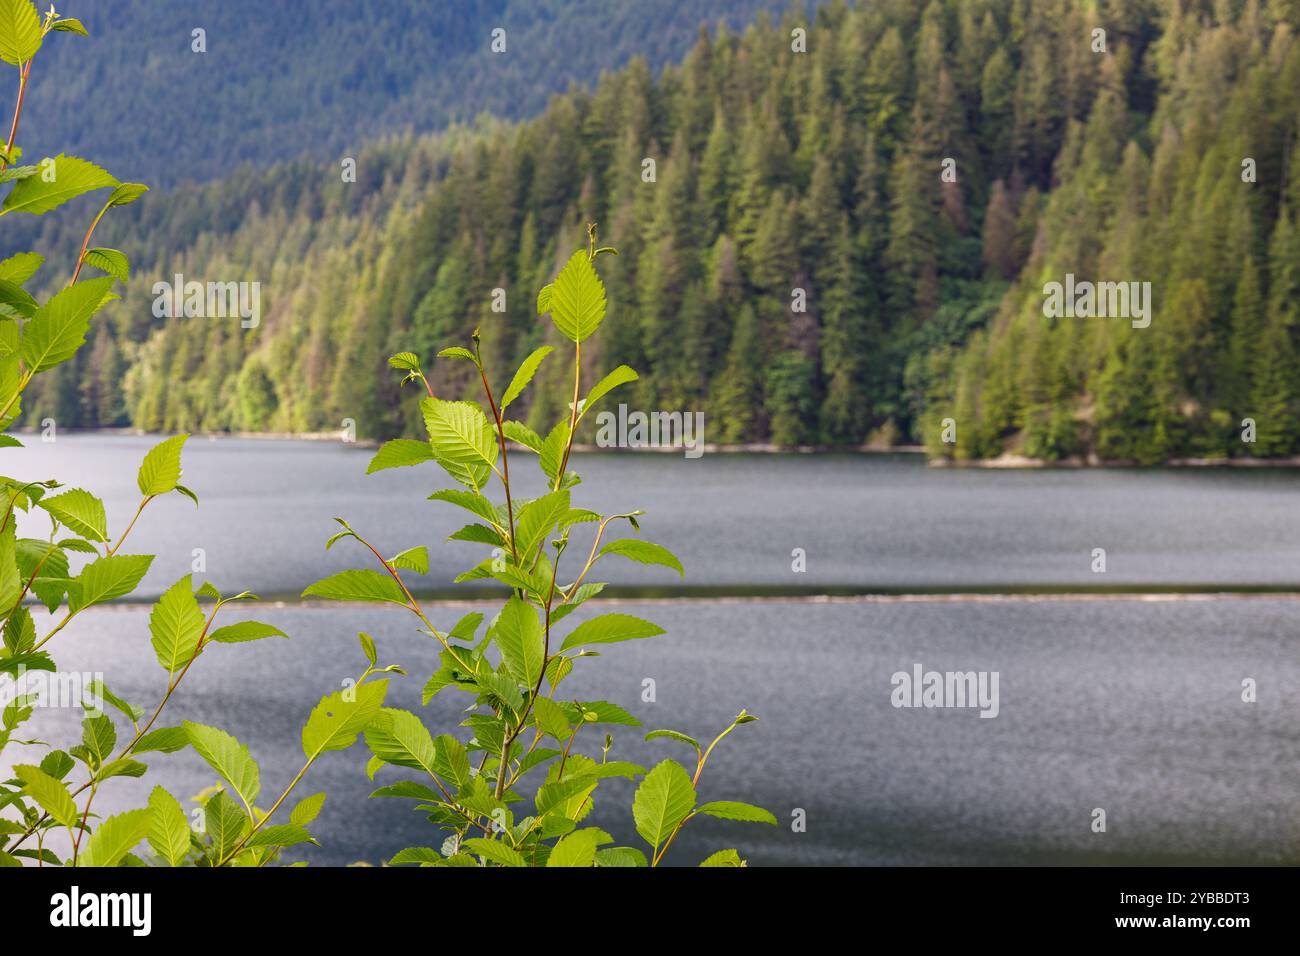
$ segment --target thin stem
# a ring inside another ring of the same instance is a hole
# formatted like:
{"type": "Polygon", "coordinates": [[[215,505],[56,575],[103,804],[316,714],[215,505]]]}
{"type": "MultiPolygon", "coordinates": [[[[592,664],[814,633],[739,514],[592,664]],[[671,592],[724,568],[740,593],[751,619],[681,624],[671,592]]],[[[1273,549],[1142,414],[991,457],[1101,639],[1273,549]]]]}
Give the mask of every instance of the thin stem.
{"type": "Polygon", "coordinates": [[[495,420],[502,461],[502,471],[501,478],[505,493],[508,512],[509,540],[512,556],[517,566],[519,561],[515,538],[515,529],[511,488],[509,475],[507,442],[504,435],[502,414],[495,401],[482,364],[477,354],[478,347],[476,341],[476,363],[489,404],[495,420]]]}
{"type": "Polygon", "coordinates": [[[75,268],[68,286],[75,285],[84,262],[90,240],[98,224],[111,206],[111,201],[101,209],[92,222],[86,233],[78,255],[75,268]]]}
{"type": "Polygon", "coordinates": [[[116,545],[106,548],[106,556],[112,556],[125,541],[146,506],[155,496],[150,495],[144,497],[128,525],[120,537],[116,545]]]}
{"type": "MultiPolygon", "coordinates": [[[[169,685],[163,697],[147,723],[141,728],[137,728],[134,736],[113,760],[120,760],[129,755],[133,749],[154,724],[174,693],[205,646],[205,641],[217,614],[227,601],[218,601],[201,632],[194,651],[185,665],[179,672],[169,679],[169,685]]],[[[26,831],[20,836],[13,846],[15,848],[25,841],[48,816],[47,814],[41,817],[26,831]]],[[[96,783],[93,778],[70,794],[75,798],[96,783]]],[[[86,807],[86,814],[95,795],[93,791],[86,807]]],[[[46,639],[53,636],[53,631],[46,639]]]]}
{"type": "Polygon", "coordinates": [[[509,766],[509,755],[511,746],[522,730],[540,692],[542,683],[545,678],[547,664],[549,660],[549,647],[551,623],[551,610],[555,593],[560,556],[558,553],[552,567],[552,572],[549,590],[545,608],[544,643],[543,658],[538,677],[523,712],[508,738],[504,739],[495,790],[496,799],[501,799],[505,791],[509,766]]]}
{"type": "Polygon", "coordinates": [[[474,671],[459,655],[457,648],[453,647],[432,624],[420,608],[413,596],[396,570],[367,540],[353,532],[353,536],[372,552],[377,559],[401,589],[408,602],[405,606],[410,610],[423,622],[431,634],[452,654],[456,661],[465,671],[470,673],[474,671]]]}
{"type": "Polygon", "coordinates": [[[20,83],[19,90],[6,148],[6,158],[0,158],[0,171],[8,166],[7,156],[12,153],[23,108],[33,61],[29,59],[23,67],[20,74],[20,83]]]}
{"type": "MultiPolygon", "coordinates": [[[[727,735],[738,726],[738,717],[724,731],[717,735],[705,750],[699,755],[695,772],[692,779],[692,787],[697,785],[708,758],[718,743],[727,735]]],[[[674,828],[669,837],[658,851],[653,856],[651,866],[657,866],[661,861],[678,834],[691,819],[698,814],[692,812],[682,819],[674,828]]]]}
{"type": "Polygon", "coordinates": [[[581,342],[575,342],[575,363],[574,386],[568,439],[560,466],[556,475],[554,490],[559,490],[565,474],[574,439],[578,417],[578,406],[580,389],[581,365],[581,342]]]}

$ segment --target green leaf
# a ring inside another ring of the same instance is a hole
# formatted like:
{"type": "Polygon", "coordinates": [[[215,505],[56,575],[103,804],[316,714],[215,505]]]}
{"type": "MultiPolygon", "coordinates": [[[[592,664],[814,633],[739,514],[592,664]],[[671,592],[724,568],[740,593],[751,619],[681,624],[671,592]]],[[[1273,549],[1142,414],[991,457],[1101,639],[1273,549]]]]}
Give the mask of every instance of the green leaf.
{"type": "Polygon", "coordinates": [[[231,735],[217,728],[186,721],[183,725],[192,746],[207,763],[227,781],[246,806],[251,809],[260,790],[260,773],[247,748],[231,735]]]}
{"type": "Polygon", "coordinates": [[[701,752],[702,748],[699,742],[693,738],[677,731],[666,729],[658,729],[650,732],[646,734],[644,739],[647,741],[658,738],[665,738],[684,743],[694,748],[698,756],[701,752]]]}
{"type": "Polygon", "coordinates": [[[136,201],[149,190],[149,186],[139,183],[120,183],[110,195],[108,205],[115,207],[129,205],[136,201]]]}
{"type": "Polygon", "coordinates": [[[614,643],[634,639],[646,638],[665,633],[664,629],[652,623],[630,615],[619,613],[608,613],[596,617],[582,623],[565,639],[560,651],[587,644],[614,643]]]}
{"type": "MultiPolygon", "coordinates": [[[[32,317],[39,308],[37,301],[16,282],[0,279],[0,305],[7,307],[5,311],[11,317],[32,317]]],[[[18,349],[14,337],[18,326],[10,324],[6,329],[4,353],[11,354],[18,349]]]]}
{"type": "Polygon", "coordinates": [[[568,708],[572,723],[603,723],[630,726],[640,726],[641,722],[619,706],[607,701],[588,701],[580,704],[567,704],[561,705],[568,708]]]}
{"type": "Polygon", "coordinates": [[[0,532],[0,609],[11,609],[19,600],[22,589],[22,583],[18,561],[18,555],[15,526],[16,522],[10,520],[0,532]]]}
{"type": "Polygon", "coordinates": [[[413,466],[435,460],[435,456],[430,442],[407,439],[395,439],[386,442],[381,446],[367,467],[367,475],[390,468],[413,466]]]}
{"type": "Polygon", "coordinates": [[[639,785],[634,797],[633,814],[637,831],[656,851],[694,808],[696,800],[695,788],[687,771],[675,761],[665,760],[650,771],[639,785]]]}
{"type": "Polygon", "coordinates": [[[115,727],[111,719],[105,714],[83,719],[83,746],[86,752],[93,756],[95,765],[100,764],[106,758],[110,756],[117,740],[115,727]]]}
{"type": "Polygon", "coordinates": [[[418,356],[414,353],[410,352],[402,352],[391,356],[388,360],[389,366],[395,369],[411,372],[420,372],[420,364],[418,356]]]}
{"type": "Polygon", "coordinates": [[[547,861],[547,867],[587,868],[594,865],[597,845],[601,835],[599,829],[587,828],[572,833],[564,837],[555,844],[547,861]]]}
{"type": "Polygon", "coordinates": [[[565,449],[569,439],[569,424],[567,420],[557,423],[544,440],[539,452],[539,464],[543,472],[552,482],[556,480],[565,449]]]}
{"type": "Polygon", "coordinates": [[[503,423],[503,432],[508,439],[536,453],[540,453],[543,445],[541,437],[534,431],[518,421],[508,420],[503,423]]]}
{"type": "Polygon", "coordinates": [[[41,21],[34,4],[27,0],[0,0],[0,59],[15,66],[31,59],[42,45],[41,21]]]}
{"type": "Polygon", "coordinates": [[[84,37],[88,37],[89,33],[82,22],[76,18],[61,18],[52,25],[52,30],[63,32],[71,32],[84,37]]]}
{"type": "MultiPolygon", "coordinates": [[[[33,252],[20,252],[0,261],[0,280],[20,285],[30,279],[39,269],[45,260],[43,256],[33,252]]],[[[35,172],[37,167],[30,167],[35,172]]]]}
{"type": "Polygon", "coordinates": [[[143,776],[147,770],[147,766],[142,762],[126,758],[120,758],[104,764],[93,777],[97,783],[116,777],[127,777],[138,778],[143,776]]]}
{"type": "Polygon", "coordinates": [[[463,744],[454,737],[444,734],[437,737],[435,741],[436,754],[435,767],[437,775],[454,783],[458,789],[465,787],[470,782],[470,764],[468,754],[463,744]]]}
{"type": "MultiPolygon", "coordinates": [[[[13,182],[35,174],[41,170],[35,165],[17,166],[12,165],[0,171],[0,183],[13,182]]],[[[21,157],[21,147],[15,147],[12,158],[14,162],[21,157]]],[[[3,147],[0,147],[0,155],[3,155],[3,147]]]]}
{"type": "Polygon", "coordinates": [[[529,688],[535,687],[542,672],[544,652],[543,628],[535,608],[513,595],[498,616],[492,627],[496,643],[501,652],[508,671],[520,683],[529,688]]]}
{"type": "Polygon", "coordinates": [[[190,829],[187,817],[179,801],[161,786],[156,786],[150,795],[149,806],[152,816],[147,838],[155,853],[171,867],[182,866],[190,847],[190,829]]]}
{"type": "Polygon", "coordinates": [[[508,867],[522,867],[527,866],[525,860],[518,852],[501,842],[482,838],[472,838],[462,841],[462,848],[489,861],[508,867]]]}
{"type": "Polygon", "coordinates": [[[516,714],[521,713],[523,708],[523,697],[513,678],[504,674],[494,673],[485,673],[477,675],[475,681],[481,691],[495,698],[516,714]]]}
{"type": "Polygon", "coordinates": [[[305,825],[315,820],[319,814],[328,796],[324,791],[304,798],[295,805],[290,815],[290,822],[294,824],[305,825]]]}
{"type": "Polygon", "coordinates": [[[417,716],[405,710],[384,708],[370,723],[365,730],[366,743],[374,754],[386,763],[424,771],[431,774],[435,773],[435,745],[429,732],[417,716]]]}
{"type": "Polygon", "coordinates": [[[507,407],[519,396],[534,377],[538,368],[543,360],[555,349],[551,346],[542,346],[532,352],[523,362],[515,374],[500,403],[499,410],[503,417],[507,407]]]}
{"type": "Polygon", "coordinates": [[[224,791],[219,791],[208,800],[205,807],[205,827],[218,860],[223,859],[231,853],[250,828],[251,822],[249,818],[234,800],[224,791]]]}
{"type": "Polygon", "coordinates": [[[149,835],[154,815],[151,809],[138,809],[113,816],[103,821],[87,842],[78,859],[78,865],[82,867],[110,867],[118,865],[129,852],[149,835]]]}
{"type": "Polygon", "coordinates": [[[371,569],[343,571],[314,583],[301,593],[303,597],[318,597],[331,600],[377,602],[389,602],[405,606],[407,602],[405,594],[391,576],[371,569]]]}
{"type": "Polygon", "coordinates": [[[447,540],[465,541],[500,546],[504,545],[504,540],[499,532],[485,525],[477,523],[471,523],[454,532],[448,536],[447,540]]]}
{"type": "Polygon", "coordinates": [[[646,773],[646,769],[639,765],[626,761],[608,761],[604,763],[594,765],[589,772],[601,779],[617,777],[631,780],[646,773]]]}
{"type": "Polygon", "coordinates": [[[583,414],[589,412],[592,406],[612,390],[621,385],[637,380],[639,375],[632,369],[626,365],[620,365],[609,373],[594,386],[582,402],[581,409],[583,414]]]}
{"type": "Polygon", "coordinates": [[[529,502],[518,511],[516,526],[516,547],[522,563],[526,563],[538,545],[543,543],[547,535],[568,512],[570,508],[570,491],[560,490],[548,494],[529,502]]]}
{"type": "Polygon", "coordinates": [[[410,864],[419,864],[432,863],[443,859],[436,851],[428,847],[409,847],[400,851],[389,860],[389,865],[394,866],[410,864]]]}
{"type": "Polygon", "coordinates": [[[86,263],[116,278],[125,284],[129,281],[129,261],[125,254],[116,249],[99,247],[88,250],[85,256],[86,263]]]}
{"type": "Polygon", "coordinates": [[[288,824],[264,826],[250,837],[244,846],[249,848],[270,846],[277,847],[283,847],[296,845],[309,842],[315,842],[310,833],[302,825],[288,824]]]}
{"type": "Polygon", "coordinates": [[[699,864],[700,867],[742,867],[746,865],[735,849],[725,849],[711,855],[699,864]]]}
{"type": "Polygon", "coordinates": [[[603,867],[618,867],[622,868],[647,867],[648,863],[643,852],[637,849],[628,847],[613,847],[596,851],[596,866],[603,867]]]}
{"type": "Polygon", "coordinates": [[[585,250],[579,250],[573,254],[554,282],[548,305],[555,326],[564,336],[579,344],[596,331],[605,316],[606,306],[605,289],[585,250]]]}
{"type": "Polygon", "coordinates": [[[63,779],[75,766],[75,761],[66,751],[55,750],[47,753],[41,760],[40,769],[46,773],[58,779],[63,779]]]}
{"type": "Polygon", "coordinates": [[[176,489],[182,475],[181,458],[183,446],[189,435],[183,434],[165,439],[147,453],[138,472],[137,483],[142,495],[149,496],[161,495],[176,489]]]}
{"type": "Polygon", "coordinates": [[[553,283],[548,283],[541,288],[538,293],[536,303],[536,311],[539,316],[543,315],[550,311],[551,305],[551,300],[554,289],[553,283]]]}
{"type": "Polygon", "coordinates": [[[103,681],[96,678],[86,687],[89,695],[100,697],[133,722],[137,722],[146,715],[144,708],[131,704],[111,691],[103,681]]]}
{"type": "Polygon", "coordinates": [[[438,461],[457,481],[481,489],[486,483],[499,451],[498,443],[481,408],[476,404],[468,402],[450,402],[427,397],[420,402],[424,420],[438,461]]]}
{"type": "Polygon", "coordinates": [[[132,753],[138,754],[153,751],[172,753],[182,749],[189,744],[189,738],[184,728],[180,727],[167,727],[157,729],[143,735],[131,750],[132,753]]]}
{"type": "Polygon", "coordinates": [[[245,621],[221,627],[211,632],[208,637],[209,641],[221,643],[241,643],[271,637],[289,638],[287,634],[275,626],[266,623],[255,621],[245,621]]]}
{"type": "Polygon", "coordinates": [[[500,519],[494,505],[484,496],[477,493],[459,489],[443,489],[435,492],[429,496],[429,500],[438,500],[451,503],[470,511],[495,525],[500,523],[500,519]]]}
{"type": "Polygon", "coordinates": [[[84,343],[91,317],[98,311],[115,280],[110,276],[86,280],[59,292],[39,308],[23,330],[19,352],[29,372],[42,372],[72,357],[84,343]]]}
{"type": "Polygon", "coordinates": [[[482,623],[484,616],[481,612],[470,612],[462,617],[447,633],[447,637],[465,641],[472,641],[477,631],[478,626],[482,623]]]}
{"type": "Polygon", "coordinates": [[[131,593],[148,570],[153,559],[153,555],[114,555],[97,559],[85,567],[69,589],[69,608],[75,611],[131,593]]]}
{"type": "Polygon", "coordinates": [[[80,158],[59,153],[53,160],[53,181],[47,181],[44,167],[41,174],[20,179],[3,202],[3,210],[38,214],[43,214],[78,196],[102,188],[118,185],[118,181],[99,166],[80,158]]]}
{"type": "Polygon", "coordinates": [[[442,349],[437,354],[438,357],[453,358],[468,360],[474,363],[475,359],[474,354],[465,348],[453,346],[442,349]]]}
{"type": "Polygon", "coordinates": [[[539,816],[554,812],[569,819],[575,819],[580,815],[589,795],[599,784],[599,780],[591,775],[576,775],[557,781],[549,782],[540,787],[535,798],[535,810],[539,816]]]}
{"type": "Polygon", "coordinates": [[[160,665],[170,676],[185,667],[195,656],[206,621],[194,596],[191,574],[181,578],[162,595],[150,614],[150,628],[153,646],[160,665]]]}
{"type": "Polygon", "coordinates": [[[429,569],[429,559],[427,547],[419,546],[405,550],[394,557],[390,562],[394,567],[412,570],[421,575],[427,574],[429,569]]]}
{"type": "Polygon", "coordinates": [[[363,632],[359,632],[358,637],[359,643],[370,665],[374,666],[377,662],[377,649],[373,638],[369,635],[363,632]]]}
{"type": "Polygon", "coordinates": [[[381,679],[359,685],[325,696],[312,711],[302,731],[302,742],[304,754],[309,760],[323,752],[346,749],[354,743],[358,734],[368,726],[382,706],[388,687],[388,679],[381,679]]]}
{"type": "Polygon", "coordinates": [[[613,554],[619,555],[640,563],[663,565],[675,570],[684,578],[684,570],[680,562],[670,551],[659,545],[633,538],[611,541],[602,548],[598,556],[613,554]]]}
{"type": "Polygon", "coordinates": [[[732,801],[714,801],[700,806],[697,812],[723,819],[747,822],[761,822],[776,825],[776,818],[767,810],[747,803],[732,801]]]}
{"type": "Polygon", "coordinates": [[[549,734],[562,742],[566,741],[570,734],[571,726],[566,711],[561,706],[550,699],[539,696],[533,703],[533,713],[536,724],[543,732],[549,734]]]}
{"type": "Polygon", "coordinates": [[[79,821],[78,810],[64,783],[35,766],[21,765],[13,767],[14,773],[23,785],[23,792],[29,795],[59,824],[70,828],[76,826],[79,821]]]}
{"type": "Polygon", "coordinates": [[[102,542],[107,541],[107,521],[105,509],[101,500],[83,489],[75,488],[55,496],[42,498],[37,504],[73,532],[91,540],[102,542]]]}

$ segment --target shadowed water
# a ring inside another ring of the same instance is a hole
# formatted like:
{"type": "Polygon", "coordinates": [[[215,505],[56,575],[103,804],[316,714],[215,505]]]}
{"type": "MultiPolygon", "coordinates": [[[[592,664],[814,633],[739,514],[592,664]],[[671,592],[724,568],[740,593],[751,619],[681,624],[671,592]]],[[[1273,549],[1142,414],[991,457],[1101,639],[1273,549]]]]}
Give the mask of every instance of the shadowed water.
{"type": "MultiPolygon", "coordinates": [[[[1255,600],[858,604],[752,603],[664,603],[618,607],[666,626],[667,636],[610,647],[597,661],[583,661],[562,687],[572,697],[618,701],[643,722],[644,729],[616,727],[613,756],[650,765],[668,755],[686,761],[690,748],[670,741],[642,742],[641,731],[666,726],[700,737],[717,732],[744,706],[762,718],[733,732],[711,759],[701,785],[701,799],[744,799],[772,809],[780,827],[698,819],[674,846],[671,860],[693,864],[718,847],[735,846],[756,864],[866,864],[1204,862],[1300,863],[1300,730],[1300,655],[1295,654],[1295,601],[1255,600]],[[889,677],[917,662],[936,670],[998,670],[1000,714],[982,720],[974,710],[894,709],[889,677]],[[1242,703],[1240,681],[1248,675],[1259,681],[1259,702],[1242,703]],[[1091,833],[1092,810],[1107,812],[1107,833],[1091,833]],[[807,812],[807,833],[789,829],[795,807],[807,812]],[[656,681],[655,703],[640,699],[644,678],[656,681]]],[[[410,629],[400,609],[261,608],[256,615],[283,627],[293,638],[211,648],[192,671],[168,718],[218,724],[249,745],[263,768],[264,803],[268,805],[302,763],[298,732],[313,703],[364,666],[354,633],[363,628],[378,639],[382,661],[403,663],[412,676],[394,680],[388,702],[420,713],[434,733],[453,727],[469,697],[447,692],[422,709],[418,692],[434,665],[431,643],[410,629]]],[[[306,780],[302,794],[328,789],[329,802],[313,829],[324,846],[302,855],[316,863],[380,862],[405,845],[429,845],[433,831],[406,801],[365,799],[374,786],[363,773],[368,753],[361,747],[324,757],[306,780]]],[[[148,641],[146,609],[98,612],[58,653],[63,669],[81,669],[109,659],[116,691],[143,705],[156,701],[164,683],[148,641]]],[[[147,757],[157,772],[141,781],[113,781],[96,803],[103,812],[141,804],[153,782],[164,781],[183,800],[214,780],[194,753],[147,757]]],[[[592,819],[625,841],[633,839],[630,783],[610,780],[592,819]]],[[[44,738],[65,741],[80,735],[75,712],[45,711],[37,724],[44,738]]],[[[449,624],[466,609],[433,607],[435,625],[449,624]]],[[[386,767],[377,783],[416,775],[386,767]]],[[[601,730],[578,739],[598,753],[601,730]]]]}
{"type": "MultiPolygon", "coordinates": [[[[643,729],[615,727],[614,757],[643,763],[690,754],[680,743],[640,740],[643,731],[663,726],[710,737],[744,706],[762,718],[739,729],[715,752],[701,784],[701,800],[741,799],[769,807],[779,827],[698,819],[675,845],[669,861],[691,865],[716,848],[735,846],[755,864],[1145,863],[1168,862],[1300,863],[1300,668],[1294,599],[877,602],[715,601],[627,603],[617,609],[659,622],[667,636],[610,647],[561,685],[568,696],[618,702],[642,720],[643,729]],[[982,720],[973,709],[897,709],[891,705],[891,675],[920,663],[927,669],[999,672],[999,716],[982,720]],[[1244,678],[1258,681],[1258,702],[1240,700],[1244,678]],[[1091,831],[1094,808],[1106,809],[1107,832],[1091,831]],[[790,829],[795,810],[806,811],[806,833],[790,829]],[[655,702],[641,699],[645,679],[655,680],[655,702]]],[[[708,456],[698,461],[648,455],[579,458],[578,503],[604,510],[644,507],[646,535],[678,551],[693,583],[783,585],[800,576],[821,584],[1096,583],[1088,568],[1091,547],[1107,547],[1110,579],[1132,582],[1286,583],[1298,578],[1300,529],[1293,472],[952,472],[927,470],[912,459],[708,456]],[[808,575],[790,573],[790,550],[808,550],[808,575]]],[[[335,513],[345,515],[390,553],[415,544],[430,544],[437,585],[474,561],[478,549],[436,544],[454,525],[452,507],[420,500],[438,485],[429,468],[363,477],[366,455],[334,444],[198,441],[186,454],[186,479],[204,499],[200,511],[180,497],[152,505],[128,550],[160,552],[146,589],[156,592],[190,569],[192,548],[205,549],[209,576],[224,588],[289,592],[358,560],[357,552],[322,551],[335,513]]],[[[435,734],[452,728],[468,699],[449,692],[422,709],[418,694],[434,665],[433,647],[397,608],[267,606],[229,611],[276,623],[293,638],[212,648],[190,673],[168,716],[221,725],[247,744],[263,767],[263,805],[268,805],[302,763],[297,734],[313,704],[364,666],[354,635],[364,629],[379,641],[382,661],[406,665],[412,676],[394,680],[388,703],[418,711],[435,734]]],[[[299,793],[331,792],[314,830],[324,846],[301,854],[315,864],[380,863],[401,847],[431,844],[433,831],[406,801],[365,799],[374,786],[410,775],[386,767],[374,784],[365,777],[366,751],[359,747],[323,758],[299,793]]],[[[165,684],[149,643],[146,607],[90,611],[51,645],[62,671],[104,667],[113,690],[143,706],[154,705],[165,684]]],[[[56,444],[3,453],[27,477],[57,476],[106,496],[112,528],[121,528],[135,505],[134,468],[151,440],[62,436],[56,444]]],[[[193,752],[147,758],[154,771],[144,781],[114,780],[95,802],[103,814],[141,804],[157,781],[185,799],[214,780],[193,752]]],[[[609,781],[591,820],[633,844],[630,782],[609,781]]],[[[79,739],[79,712],[39,711],[33,733],[66,747],[79,739]]],[[[664,569],[610,565],[615,581],[675,581],[664,569]]],[[[468,608],[431,603],[434,624],[448,626],[468,608]]],[[[588,750],[598,752],[601,731],[589,731],[588,750]]],[[[21,749],[8,749],[5,764],[22,762],[21,749]]]]}
{"type": "MultiPolygon", "coordinates": [[[[693,461],[672,453],[577,455],[575,468],[586,480],[574,490],[574,504],[611,514],[641,508],[644,533],[682,556],[689,585],[923,587],[991,585],[1300,584],[1300,472],[1292,470],[1103,470],[997,471],[928,469],[919,456],[708,455],[693,461]],[[791,552],[798,547],[807,551],[807,573],[793,574],[791,552]],[[1092,573],[1092,550],[1107,550],[1106,574],[1092,573]]],[[[132,536],[132,549],[160,555],[141,593],[157,593],[190,568],[193,548],[205,550],[208,577],[227,591],[254,586],[263,594],[295,594],[315,579],[358,562],[358,545],[322,550],[337,515],[345,517],[388,555],[417,544],[431,545],[431,574],[418,585],[437,590],[483,556],[482,546],[442,540],[472,517],[449,504],[423,500],[449,482],[433,464],[364,475],[371,451],[338,443],[195,439],[185,451],[185,481],[203,501],[199,510],[179,495],[155,501],[132,536]]],[[[134,477],[139,460],[157,439],[70,435],[48,445],[31,436],[26,449],[0,450],[0,473],[31,479],[55,476],[105,498],[113,534],[124,527],[139,500],[134,477]]],[[[669,569],[609,563],[604,579],[623,584],[674,586],[679,578],[669,569]]],[[[511,472],[530,495],[542,491],[540,474],[530,456],[520,453],[511,472]]]]}

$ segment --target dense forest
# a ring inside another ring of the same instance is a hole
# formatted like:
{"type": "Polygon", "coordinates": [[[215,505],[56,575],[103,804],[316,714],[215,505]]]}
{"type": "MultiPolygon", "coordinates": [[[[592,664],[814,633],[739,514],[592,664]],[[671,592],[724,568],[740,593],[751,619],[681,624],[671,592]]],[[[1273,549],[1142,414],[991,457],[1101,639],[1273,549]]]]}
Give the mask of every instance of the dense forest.
{"type": "MultiPolygon", "coordinates": [[[[595,371],[626,361],[644,375],[626,399],[637,408],[706,410],[709,441],[844,445],[925,439],[938,454],[974,459],[1012,452],[1051,459],[1086,455],[1149,462],[1184,456],[1279,455],[1300,452],[1300,382],[1292,369],[1300,331],[1300,153],[1293,148],[1300,123],[1300,0],[884,0],[854,7],[838,1],[734,31],[703,31],[684,61],[657,74],[644,60],[552,99],[540,117],[519,124],[483,119],[436,134],[380,140],[357,155],[356,182],[344,182],[338,161],[305,160],[146,197],[98,238],[132,256],[133,284],[77,363],[63,365],[27,412],[69,425],[128,424],[147,429],[320,431],[352,419],[363,438],[411,431],[383,359],[402,348],[430,357],[480,327],[494,367],[521,357],[547,337],[533,298],[594,222],[620,255],[605,266],[610,304],[603,354],[583,355],[595,371]],[[187,279],[260,282],[262,321],[248,330],[236,319],[154,318],[151,283],[180,273],[187,279]],[[1067,277],[1151,282],[1154,311],[1146,329],[1122,319],[1044,317],[1044,287],[1067,277]],[[1241,419],[1257,422],[1256,441],[1241,442],[1241,419]]],[[[434,362],[433,385],[447,397],[473,390],[463,368],[434,362]]],[[[71,258],[82,236],[67,227],[39,235],[37,246],[71,258]]],[[[558,409],[536,407],[531,419],[553,418],[558,409]]]]}
{"type": "Polygon", "coordinates": [[[619,4],[600,0],[476,0],[458,3],[423,0],[313,0],[309,3],[256,0],[68,0],[69,14],[85,21],[93,40],[50,46],[40,69],[59,82],[34,81],[23,123],[29,148],[93,155],[121,178],[162,186],[227,177],[243,162],[264,166],[305,156],[353,155],[374,136],[436,130],[453,121],[471,121],[482,111],[511,120],[540,114],[551,94],[591,81],[641,55],[655,68],[680,59],[692,45],[702,19],[742,26],[763,10],[781,9],[785,0],[713,0],[706,10],[687,0],[638,0],[619,4]]]}

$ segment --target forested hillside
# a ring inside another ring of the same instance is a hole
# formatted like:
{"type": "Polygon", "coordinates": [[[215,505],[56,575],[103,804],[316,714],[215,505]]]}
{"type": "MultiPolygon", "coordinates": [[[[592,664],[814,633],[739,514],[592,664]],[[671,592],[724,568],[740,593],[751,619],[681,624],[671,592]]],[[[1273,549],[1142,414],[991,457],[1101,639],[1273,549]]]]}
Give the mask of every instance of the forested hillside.
{"type": "Polygon", "coordinates": [[[35,75],[24,122],[29,150],[61,150],[94,156],[121,178],[165,185],[228,176],[243,162],[264,166],[302,156],[355,155],[371,138],[405,131],[428,132],[484,112],[518,120],[539,114],[552,94],[624,65],[635,54],[656,66],[680,59],[693,42],[702,21],[747,24],[761,10],[783,8],[783,0],[715,0],[704,6],[684,0],[641,0],[611,3],[604,0],[293,0],[68,0],[66,14],[84,20],[94,39],[50,47],[40,68],[57,83],[35,75]],[[493,50],[494,30],[505,31],[493,50]]]}
{"type": "MultiPolygon", "coordinates": [[[[1294,0],[1132,0],[1102,4],[1088,0],[886,0],[851,8],[841,2],[701,38],[683,62],[658,75],[643,61],[552,101],[541,116],[518,125],[485,121],[432,136],[377,142],[358,155],[357,183],[342,182],[337,161],[304,162],[146,197],[98,238],[132,255],[133,286],[80,362],[67,364],[28,415],[53,415],[63,424],[131,423],[146,429],[324,430],[353,418],[360,436],[383,437],[415,426],[402,417],[384,358],[406,347],[426,357],[482,327],[485,350],[513,361],[546,337],[532,298],[595,220],[620,257],[605,261],[610,307],[604,354],[583,355],[596,368],[626,361],[644,374],[629,399],[642,409],[705,409],[708,441],[840,444],[929,438],[939,453],[987,457],[1009,449],[1047,458],[1089,453],[1148,461],[1191,453],[1278,454],[1296,452],[1294,346],[1300,256],[1294,222],[1300,170],[1291,148],[1300,120],[1300,5],[1294,0]],[[1043,286],[1066,276],[1152,282],[1155,311],[1148,329],[1118,319],[1044,319],[1043,286]],[[231,319],[154,319],[150,285],[178,273],[189,279],[260,281],[262,321],[252,330],[231,319]],[[1232,426],[1251,413],[1262,438],[1243,447],[1232,426]],[[956,445],[938,440],[943,417],[956,421],[956,445]],[[1242,182],[1243,158],[1256,160],[1256,182],[1242,182]],[[506,312],[491,309],[496,288],[505,290],[506,312]]],[[[448,396],[470,388],[463,368],[434,363],[434,386],[448,396]]],[[[73,230],[44,235],[38,246],[76,248],[73,230]]]]}
{"type": "Polygon", "coordinates": [[[1132,85],[1107,76],[1087,120],[1069,125],[1029,261],[994,324],[962,349],[940,351],[926,364],[931,409],[925,429],[934,447],[957,457],[986,458],[1009,452],[1047,459],[1083,457],[1151,463],[1179,458],[1270,457],[1300,453],[1300,374],[1295,363],[1300,333],[1300,154],[1300,44],[1296,41],[1297,3],[1168,3],[1145,67],[1162,92],[1151,114],[1133,111],[1132,85]],[[1154,305],[1148,328],[1135,328],[1123,318],[1044,318],[1044,284],[1063,281],[1067,273],[1090,279],[1151,282],[1154,305]],[[940,443],[940,411],[957,422],[955,447],[940,443]]]}

